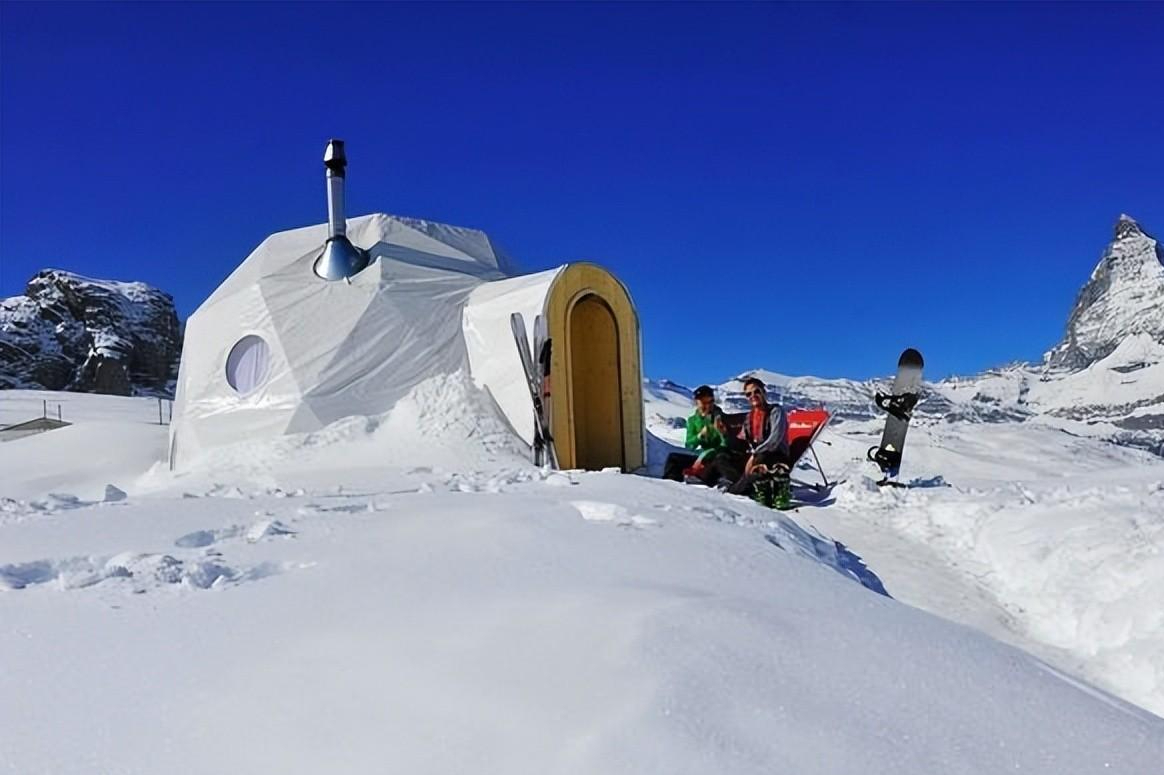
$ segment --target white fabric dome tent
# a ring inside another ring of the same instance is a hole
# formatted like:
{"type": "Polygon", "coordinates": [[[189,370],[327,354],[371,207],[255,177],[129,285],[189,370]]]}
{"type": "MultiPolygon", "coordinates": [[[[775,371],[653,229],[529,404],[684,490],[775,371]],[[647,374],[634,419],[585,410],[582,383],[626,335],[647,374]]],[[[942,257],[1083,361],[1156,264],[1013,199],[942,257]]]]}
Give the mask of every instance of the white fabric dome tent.
{"type": "Polygon", "coordinates": [[[592,264],[573,264],[531,275],[514,277],[512,265],[483,232],[376,213],[346,221],[348,240],[368,252],[369,265],[348,280],[328,282],[312,271],[329,232],[326,224],[276,233],[262,243],[188,319],[171,428],[170,462],[172,468],[184,468],[215,448],[238,442],[317,430],[347,416],[384,414],[422,380],[467,369],[479,387],[487,390],[517,436],[529,445],[534,437],[533,407],[510,327],[510,314],[520,311],[529,327],[542,314],[554,343],[552,363],[554,392],[550,422],[561,466],[594,468],[614,466],[630,471],[644,464],[638,320],[626,290],[610,273],[592,264]]]}

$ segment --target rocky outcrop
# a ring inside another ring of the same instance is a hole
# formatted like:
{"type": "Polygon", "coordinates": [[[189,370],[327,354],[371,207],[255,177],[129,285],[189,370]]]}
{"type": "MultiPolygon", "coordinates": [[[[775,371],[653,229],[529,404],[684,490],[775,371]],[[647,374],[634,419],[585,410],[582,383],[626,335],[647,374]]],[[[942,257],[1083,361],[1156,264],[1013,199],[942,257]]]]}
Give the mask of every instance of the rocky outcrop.
{"type": "Polygon", "coordinates": [[[44,270],[30,280],[23,296],[0,300],[0,389],[13,388],[64,390],[118,394],[169,395],[175,378],[181,349],[181,331],[171,296],[144,283],[97,280],[60,270],[44,270]]]}
{"type": "Polygon", "coordinates": [[[1145,334],[1164,344],[1164,249],[1129,216],[1123,214],[1116,224],[1114,238],[1078,296],[1069,318],[1064,339],[1045,356],[1049,366],[1074,370],[1083,369],[1111,354],[1122,342],[1138,334],[1145,334]]]}

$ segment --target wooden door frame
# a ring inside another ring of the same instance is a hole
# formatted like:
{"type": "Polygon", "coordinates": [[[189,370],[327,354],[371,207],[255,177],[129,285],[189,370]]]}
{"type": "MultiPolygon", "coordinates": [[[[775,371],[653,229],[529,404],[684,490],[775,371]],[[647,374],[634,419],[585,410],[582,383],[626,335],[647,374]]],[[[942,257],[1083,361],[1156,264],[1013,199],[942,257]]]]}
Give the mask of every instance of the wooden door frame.
{"type": "Polygon", "coordinates": [[[609,309],[614,320],[618,342],[618,371],[622,432],[621,468],[625,471],[633,471],[645,465],[645,431],[643,423],[641,341],[638,317],[625,286],[606,270],[593,263],[568,264],[554,280],[547,295],[544,312],[553,346],[551,365],[553,389],[550,410],[551,431],[561,467],[574,468],[577,462],[572,389],[573,382],[570,335],[571,316],[575,306],[586,297],[594,296],[609,309]]]}

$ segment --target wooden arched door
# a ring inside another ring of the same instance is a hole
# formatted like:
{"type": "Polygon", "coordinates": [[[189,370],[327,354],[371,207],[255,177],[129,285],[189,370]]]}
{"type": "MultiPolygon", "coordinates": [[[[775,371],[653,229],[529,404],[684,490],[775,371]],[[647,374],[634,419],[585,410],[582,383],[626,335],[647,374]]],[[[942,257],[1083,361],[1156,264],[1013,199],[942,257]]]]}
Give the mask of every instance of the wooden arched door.
{"type": "Polygon", "coordinates": [[[569,317],[571,398],[573,403],[575,467],[594,470],[612,466],[623,467],[625,457],[620,377],[619,336],[617,320],[612,310],[599,296],[591,294],[579,298],[570,309],[569,317]]]}

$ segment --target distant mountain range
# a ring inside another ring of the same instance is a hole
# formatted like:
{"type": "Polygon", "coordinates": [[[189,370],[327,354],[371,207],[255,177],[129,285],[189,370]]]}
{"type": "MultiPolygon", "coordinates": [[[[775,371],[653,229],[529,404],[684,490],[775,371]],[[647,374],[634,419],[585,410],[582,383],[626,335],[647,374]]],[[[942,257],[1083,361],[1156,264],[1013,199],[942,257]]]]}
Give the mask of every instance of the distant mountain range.
{"type": "MultiPolygon", "coordinates": [[[[1073,434],[1101,438],[1123,445],[1146,449],[1164,457],[1164,249],[1126,214],[1116,224],[1114,237],[1078,296],[1062,340],[1049,350],[1041,363],[1024,363],[991,370],[972,377],[959,377],[928,383],[925,396],[916,415],[926,421],[963,422],[1040,422],[1073,434]]],[[[735,411],[747,407],[741,391],[744,377],[756,375],[769,384],[776,400],[789,405],[825,405],[835,412],[837,421],[868,420],[882,415],[873,404],[873,393],[889,389],[885,381],[792,377],[762,369],[744,372],[718,386],[722,404],[735,411]]],[[[667,379],[645,384],[646,417],[663,436],[689,411],[690,390],[667,379]]]]}

